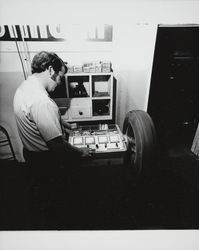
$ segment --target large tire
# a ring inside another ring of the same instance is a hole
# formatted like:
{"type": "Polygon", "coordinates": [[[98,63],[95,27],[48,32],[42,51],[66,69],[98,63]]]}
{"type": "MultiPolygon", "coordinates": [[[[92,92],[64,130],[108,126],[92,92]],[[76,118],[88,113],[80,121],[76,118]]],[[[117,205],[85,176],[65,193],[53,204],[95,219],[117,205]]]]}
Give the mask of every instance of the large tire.
{"type": "Polygon", "coordinates": [[[133,110],[128,112],[125,118],[123,126],[123,133],[127,139],[127,150],[124,156],[124,165],[133,172],[134,176],[138,176],[141,172],[142,169],[150,164],[154,158],[155,154],[156,142],[156,133],[154,125],[152,120],[148,113],[141,110],[133,110]]]}

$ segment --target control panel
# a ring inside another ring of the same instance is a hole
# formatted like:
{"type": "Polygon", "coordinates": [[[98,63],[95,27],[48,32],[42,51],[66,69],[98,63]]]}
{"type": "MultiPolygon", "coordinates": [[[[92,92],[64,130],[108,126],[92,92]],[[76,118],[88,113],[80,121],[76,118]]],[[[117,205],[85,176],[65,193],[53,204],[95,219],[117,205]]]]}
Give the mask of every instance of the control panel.
{"type": "Polygon", "coordinates": [[[103,153],[118,152],[122,152],[126,151],[126,147],[125,140],[117,124],[100,124],[99,125],[81,126],[76,129],[71,131],[69,135],[69,143],[77,147],[82,148],[86,147],[92,149],[94,154],[95,153],[103,153]]]}

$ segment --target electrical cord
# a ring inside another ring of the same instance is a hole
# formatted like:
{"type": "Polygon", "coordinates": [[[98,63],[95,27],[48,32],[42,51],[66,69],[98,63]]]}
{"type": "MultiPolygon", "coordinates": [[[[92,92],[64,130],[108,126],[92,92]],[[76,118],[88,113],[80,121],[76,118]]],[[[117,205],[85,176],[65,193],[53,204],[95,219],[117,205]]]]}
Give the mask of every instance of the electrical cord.
{"type": "Polygon", "coordinates": [[[13,26],[12,24],[12,28],[14,36],[17,49],[18,54],[21,62],[22,67],[25,80],[27,79],[26,73],[25,70],[23,63],[23,62],[20,52],[19,47],[17,41],[16,34],[15,36],[15,31],[13,26]]]}

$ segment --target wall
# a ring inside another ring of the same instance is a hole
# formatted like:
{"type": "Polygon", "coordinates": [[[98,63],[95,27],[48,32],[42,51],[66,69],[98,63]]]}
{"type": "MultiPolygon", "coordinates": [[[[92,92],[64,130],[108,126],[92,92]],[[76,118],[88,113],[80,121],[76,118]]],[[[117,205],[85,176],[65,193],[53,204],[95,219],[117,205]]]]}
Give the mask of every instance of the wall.
{"type": "MultiPolygon", "coordinates": [[[[45,47],[55,51],[65,60],[72,63],[77,63],[90,60],[101,60],[106,59],[112,61],[114,73],[117,80],[118,89],[117,94],[116,121],[121,128],[126,113],[132,109],[139,109],[146,110],[147,107],[151,73],[157,28],[158,24],[194,24],[199,23],[199,17],[198,13],[199,5],[199,1],[132,1],[128,0],[90,1],[81,1],[75,0],[71,1],[33,1],[21,1],[1,0],[0,17],[0,22],[2,25],[7,24],[63,24],[61,25],[74,24],[89,25],[95,23],[108,23],[113,25],[113,41],[109,47],[102,48],[85,48],[78,38],[74,44],[64,43],[59,43],[59,46],[45,45],[45,47]]],[[[18,55],[10,49],[14,44],[0,42],[0,122],[7,128],[9,132],[16,151],[18,160],[23,160],[21,156],[21,143],[19,139],[13,114],[12,101],[15,90],[23,78],[23,74],[18,55]]],[[[44,49],[38,43],[31,52],[31,58],[36,51],[44,49]]]]}

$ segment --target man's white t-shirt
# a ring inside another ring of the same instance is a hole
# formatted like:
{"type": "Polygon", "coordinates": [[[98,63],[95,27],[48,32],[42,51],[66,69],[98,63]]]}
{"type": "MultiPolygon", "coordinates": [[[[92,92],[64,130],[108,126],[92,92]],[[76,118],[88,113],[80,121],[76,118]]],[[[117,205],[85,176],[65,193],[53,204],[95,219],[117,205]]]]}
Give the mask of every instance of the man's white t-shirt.
{"type": "Polygon", "coordinates": [[[59,136],[62,136],[61,119],[59,109],[53,100],[49,98],[48,94],[44,87],[40,84],[37,78],[33,75],[29,76],[27,80],[25,80],[17,90],[15,94],[13,103],[14,107],[14,111],[18,128],[19,134],[23,144],[24,148],[30,151],[35,151],[39,152],[48,150],[46,142],[59,136]]]}

